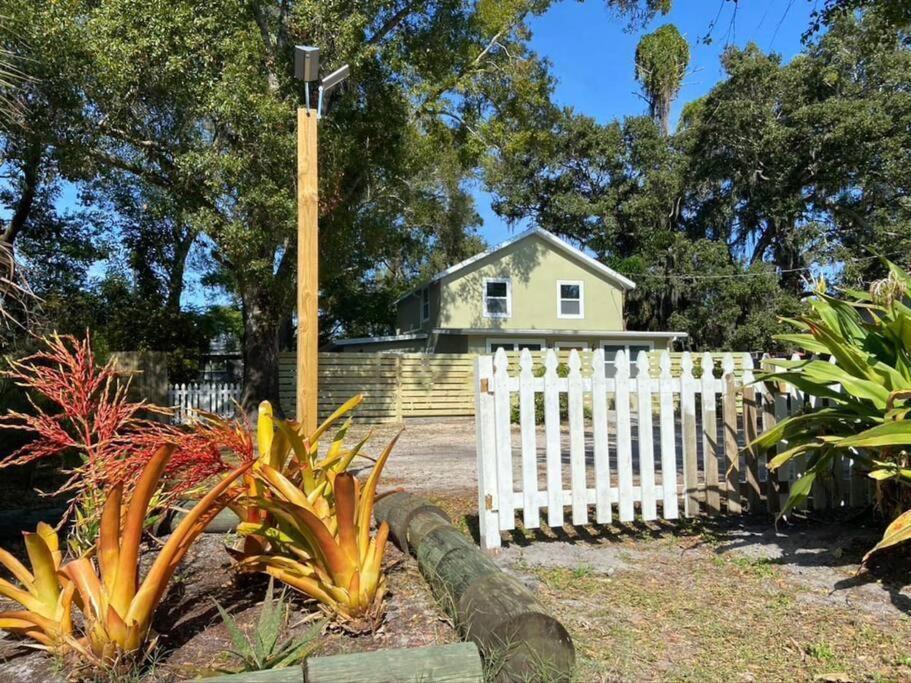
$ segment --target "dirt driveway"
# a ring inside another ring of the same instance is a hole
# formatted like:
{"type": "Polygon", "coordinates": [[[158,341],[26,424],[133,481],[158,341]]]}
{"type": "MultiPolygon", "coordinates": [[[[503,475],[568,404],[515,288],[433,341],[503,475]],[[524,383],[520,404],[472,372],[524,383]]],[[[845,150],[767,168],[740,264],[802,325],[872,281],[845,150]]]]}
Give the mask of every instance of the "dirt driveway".
{"type": "MultiPolygon", "coordinates": [[[[577,681],[669,680],[714,681],[903,681],[911,680],[911,576],[906,570],[857,575],[860,559],[882,531],[873,523],[799,520],[776,530],[767,518],[702,519],[688,521],[526,531],[519,528],[507,537],[496,562],[528,584],[569,629],[578,650],[577,681]]],[[[389,461],[386,483],[425,495],[446,508],[465,532],[477,537],[474,422],[409,424],[389,461]]],[[[376,431],[379,440],[395,431],[386,428],[376,431]]]]}

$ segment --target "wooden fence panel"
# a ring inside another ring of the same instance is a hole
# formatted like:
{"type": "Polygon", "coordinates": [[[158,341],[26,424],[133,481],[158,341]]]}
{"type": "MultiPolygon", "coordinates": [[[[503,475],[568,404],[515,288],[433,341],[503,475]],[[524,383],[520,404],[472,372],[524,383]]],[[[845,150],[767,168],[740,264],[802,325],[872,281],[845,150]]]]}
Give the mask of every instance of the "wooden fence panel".
{"type": "MultiPolygon", "coordinates": [[[[357,413],[357,418],[371,422],[400,422],[408,418],[471,417],[475,414],[474,378],[476,354],[366,353],[336,353],[324,352],[319,354],[319,381],[318,410],[321,418],[325,418],[341,404],[355,394],[364,393],[364,401],[357,413]]],[[[279,354],[279,382],[281,406],[286,415],[293,416],[295,409],[295,355],[292,351],[279,354]]],[[[661,372],[660,362],[663,357],[669,358],[671,377],[680,377],[683,353],[649,352],[648,359],[651,377],[657,380],[661,372]]],[[[543,375],[546,352],[531,352],[533,374],[538,380],[543,375]]],[[[595,350],[578,352],[583,370],[593,367],[595,350]]],[[[510,351],[507,355],[511,375],[518,375],[520,354],[510,351]]],[[[555,352],[559,368],[565,373],[570,357],[570,350],[555,352]]],[[[704,355],[693,359],[692,373],[700,378],[704,355]]],[[[734,373],[739,378],[744,364],[740,354],[735,357],[734,373]]],[[[717,363],[723,354],[709,354],[717,363]]],[[[582,410],[591,409],[586,401],[582,410]]]]}

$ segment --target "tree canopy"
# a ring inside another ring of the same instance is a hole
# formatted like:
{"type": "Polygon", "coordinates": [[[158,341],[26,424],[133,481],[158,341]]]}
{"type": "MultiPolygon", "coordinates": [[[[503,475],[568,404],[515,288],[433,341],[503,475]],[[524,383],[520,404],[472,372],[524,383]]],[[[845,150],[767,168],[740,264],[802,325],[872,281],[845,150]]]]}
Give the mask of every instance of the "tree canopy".
{"type": "MultiPolygon", "coordinates": [[[[472,190],[478,183],[495,194],[495,209],[509,221],[531,220],[584,247],[640,283],[628,306],[630,328],[687,330],[695,348],[768,348],[778,314],[796,310],[810,266],[841,261],[845,282],[861,282],[879,273],[874,253],[908,252],[909,42],[900,3],[832,1],[819,16],[827,29],[808,38],[806,52],[787,64],[753,46],[724,53],[725,77],[701,100],[687,104],[674,131],[668,114],[687,64],[688,46],[672,25],[646,35],[636,55],[637,69],[652,114],[603,123],[553,105],[550,66],[530,48],[529,18],[548,10],[551,0],[254,1],[140,0],[45,2],[6,0],[1,46],[27,78],[0,88],[22,114],[0,129],[2,226],[0,242],[27,265],[48,326],[75,333],[92,326],[100,343],[198,353],[220,330],[239,330],[245,362],[246,404],[277,396],[277,352],[292,339],[295,266],[295,110],[304,101],[302,85],[293,78],[293,45],[319,44],[326,69],[350,63],[353,77],[330,101],[331,113],[320,122],[320,323],[324,336],[384,333],[392,321],[392,302],[415,281],[482,248],[472,190]],[[222,292],[216,307],[198,288],[222,292]]],[[[611,0],[605,3],[633,29],[670,9],[670,0],[611,0]]]]}
{"type": "Polygon", "coordinates": [[[837,13],[826,31],[812,39],[805,52],[787,64],[753,45],[724,51],[725,77],[704,97],[685,106],[675,133],[663,137],[660,121],[640,116],[602,124],[568,110],[553,111],[547,127],[488,162],[487,179],[495,189],[495,209],[509,221],[529,219],[587,248],[640,285],[630,296],[627,311],[629,328],[686,330],[695,349],[767,350],[773,348],[772,334],[781,329],[777,317],[795,312],[813,274],[826,274],[834,284],[857,285],[884,274],[878,253],[908,264],[911,230],[908,221],[909,134],[911,61],[907,32],[891,25],[892,17],[870,8],[861,14],[837,13]]]}

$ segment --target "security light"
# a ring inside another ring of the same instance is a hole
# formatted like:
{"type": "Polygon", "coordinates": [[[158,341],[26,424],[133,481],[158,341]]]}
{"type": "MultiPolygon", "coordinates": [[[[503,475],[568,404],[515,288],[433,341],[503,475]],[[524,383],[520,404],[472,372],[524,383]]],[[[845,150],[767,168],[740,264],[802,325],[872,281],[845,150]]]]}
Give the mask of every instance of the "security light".
{"type": "Polygon", "coordinates": [[[350,67],[346,64],[325,77],[321,80],[320,87],[324,92],[327,92],[340,83],[349,75],[350,67]]]}
{"type": "Polygon", "coordinates": [[[349,74],[349,68],[347,64],[341,67],[324,78],[321,82],[319,88],[319,96],[317,108],[317,118],[321,118],[322,112],[322,105],[324,94],[328,92],[347,78],[349,74]]]}
{"type": "Polygon", "coordinates": [[[295,47],[295,53],[294,74],[296,79],[304,81],[308,83],[319,80],[319,60],[320,50],[316,47],[299,45],[295,47]]]}

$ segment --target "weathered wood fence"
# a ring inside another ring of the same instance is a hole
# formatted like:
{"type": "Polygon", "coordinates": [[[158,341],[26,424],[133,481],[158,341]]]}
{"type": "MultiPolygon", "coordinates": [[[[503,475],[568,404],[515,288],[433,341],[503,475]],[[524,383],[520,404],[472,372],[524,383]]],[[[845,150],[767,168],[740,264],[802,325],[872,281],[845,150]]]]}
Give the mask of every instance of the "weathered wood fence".
{"type": "MultiPolygon", "coordinates": [[[[679,375],[672,372],[671,354],[659,354],[657,372],[644,351],[632,365],[622,352],[617,354],[611,378],[606,375],[604,351],[596,350],[585,375],[578,352],[569,354],[567,377],[558,375],[559,358],[552,350],[545,353],[543,376],[536,372],[531,354],[523,351],[516,374],[505,352],[476,359],[475,404],[479,486],[479,516],[482,546],[489,549],[500,546],[501,533],[516,528],[516,511],[521,511],[524,528],[539,528],[542,508],[547,508],[547,524],[554,529],[564,525],[564,508],[569,508],[572,525],[633,521],[637,512],[643,520],[707,514],[778,511],[793,484],[802,475],[799,462],[771,472],[765,467],[769,454],[744,449],[756,436],[786,416],[803,409],[808,399],[792,389],[754,383],[754,366],[749,354],[722,354],[720,364],[709,353],[700,357],[701,377],[694,374],[694,358],[688,353],[681,354],[679,375]],[[513,412],[518,402],[518,427],[513,427],[513,412]]],[[[816,484],[808,502],[815,509],[866,502],[870,493],[869,481],[854,474],[850,461],[838,465],[832,485],[816,484]]]]}
{"type": "MultiPolygon", "coordinates": [[[[400,422],[407,418],[432,417],[469,417],[473,415],[473,390],[474,356],[466,354],[407,354],[373,353],[367,354],[319,353],[319,397],[318,408],[320,417],[326,417],[340,405],[357,393],[363,393],[365,398],[357,413],[358,419],[373,422],[400,422]]],[[[280,358],[280,398],[285,415],[295,415],[295,357],[293,353],[281,353],[280,358]]]]}
{"type": "Polygon", "coordinates": [[[212,413],[225,418],[235,417],[237,404],[240,400],[241,388],[237,383],[193,383],[172,384],[168,390],[168,404],[174,411],[171,421],[178,424],[185,424],[192,421],[198,411],[212,413]]]}
{"type": "MultiPolygon", "coordinates": [[[[475,354],[363,353],[319,353],[319,415],[324,418],[355,393],[363,393],[366,399],[357,412],[358,419],[369,422],[399,422],[411,418],[473,417],[475,413],[474,387],[475,354]]],[[[280,358],[280,395],[282,407],[286,415],[293,416],[295,408],[295,357],[293,353],[281,353],[280,358]]],[[[672,376],[679,376],[682,353],[670,353],[672,376]]],[[[545,352],[531,352],[536,368],[543,368],[545,352]]],[[[519,353],[510,352],[506,355],[514,372],[518,370],[519,353]]],[[[649,360],[653,372],[657,372],[659,353],[649,353],[649,360]]],[[[561,351],[556,354],[562,364],[568,363],[569,351],[561,351]]],[[[739,354],[735,359],[735,374],[739,377],[742,367],[739,354]]],[[[592,352],[586,351],[580,354],[584,362],[589,363],[592,352]]],[[[698,374],[702,357],[695,358],[695,367],[698,374]]],[[[721,354],[711,354],[715,362],[720,362],[721,354]]]]}

